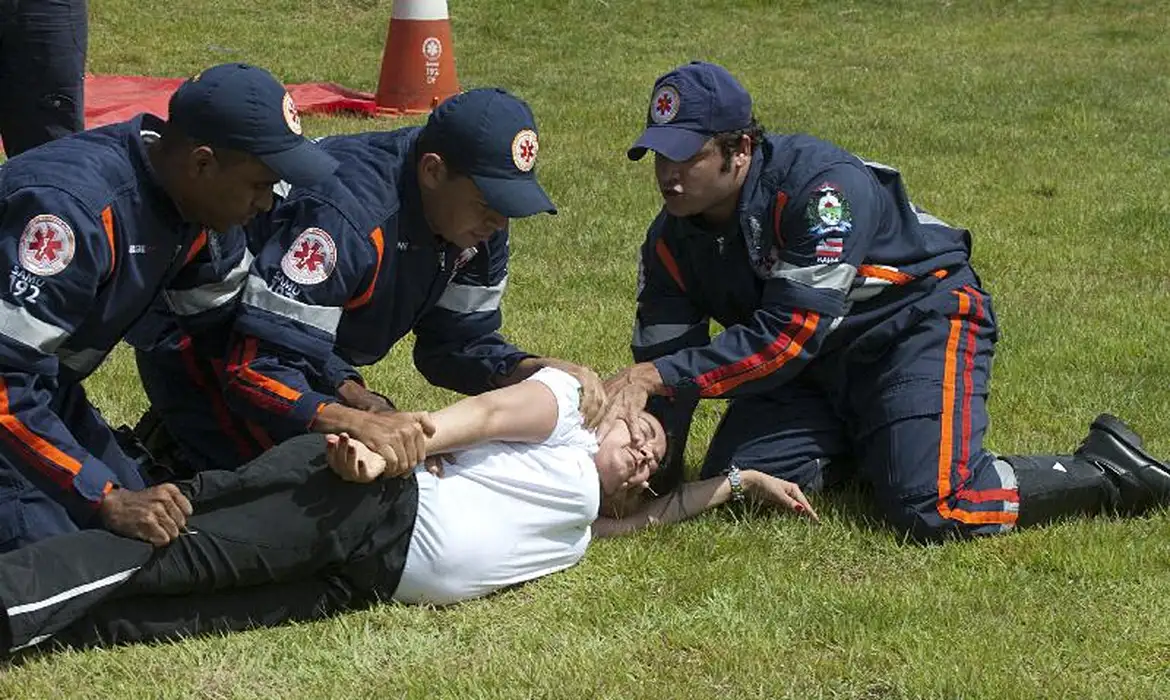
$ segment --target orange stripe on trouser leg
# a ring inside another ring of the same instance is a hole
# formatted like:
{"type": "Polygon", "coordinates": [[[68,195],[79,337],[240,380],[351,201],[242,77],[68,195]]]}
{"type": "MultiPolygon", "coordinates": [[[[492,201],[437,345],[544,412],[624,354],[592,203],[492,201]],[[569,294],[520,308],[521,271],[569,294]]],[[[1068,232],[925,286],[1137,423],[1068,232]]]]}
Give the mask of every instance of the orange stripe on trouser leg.
{"type": "Polygon", "coordinates": [[[970,511],[960,508],[951,508],[947,500],[952,497],[972,503],[1000,501],[1018,502],[1017,493],[1004,489],[991,489],[983,491],[969,491],[961,488],[952,494],[951,474],[952,468],[957,468],[962,484],[970,476],[968,467],[971,424],[970,410],[974,364],[975,324],[967,318],[971,311],[973,295],[975,299],[975,320],[982,319],[982,298],[972,289],[966,286],[965,291],[954,291],[959,300],[959,311],[951,317],[944,366],[943,391],[943,411],[940,420],[941,428],[938,478],[939,488],[938,511],[942,517],[973,525],[992,524],[1014,524],[1018,517],[1016,512],[996,511],[970,511]],[[960,414],[956,416],[954,410],[957,387],[959,345],[964,333],[966,323],[966,347],[963,352],[963,403],[960,414]],[[953,462],[955,454],[954,431],[956,417],[961,421],[958,464],[953,462]]]}
{"type": "Polygon", "coordinates": [[[977,322],[982,318],[982,300],[970,287],[963,287],[975,302],[974,320],[965,320],[966,331],[966,346],[964,354],[963,387],[963,397],[962,412],[959,418],[961,426],[961,439],[959,460],[956,466],[960,485],[966,484],[970,476],[969,466],[970,450],[971,417],[970,413],[973,388],[974,355],[976,340],[975,334],[977,322]]]}
{"type": "Polygon", "coordinates": [[[937,479],[938,487],[938,512],[945,518],[951,518],[951,510],[947,500],[951,494],[950,476],[953,452],[953,429],[957,364],[956,358],[960,336],[962,331],[962,319],[966,314],[969,304],[969,298],[961,292],[954,292],[959,298],[959,312],[950,318],[950,326],[945,353],[944,364],[942,411],[940,418],[940,442],[937,479]]]}

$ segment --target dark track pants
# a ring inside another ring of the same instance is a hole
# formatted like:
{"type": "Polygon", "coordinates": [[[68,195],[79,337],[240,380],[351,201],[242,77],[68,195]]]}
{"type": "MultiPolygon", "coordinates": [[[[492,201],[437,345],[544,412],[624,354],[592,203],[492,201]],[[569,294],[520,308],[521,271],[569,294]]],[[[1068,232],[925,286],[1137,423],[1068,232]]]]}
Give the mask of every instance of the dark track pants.
{"type": "Polygon", "coordinates": [[[401,576],[417,510],[417,485],[413,478],[384,480],[367,485],[347,483],[336,477],[324,464],[324,437],[309,434],[287,441],[235,472],[209,471],[179,486],[189,495],[196,513],[188,521],[189,532],[164,549],[97,529],[56,537],[0,557],[0,598],[7,615],[0,622],[0,655],[53,638],[66,643],[117,643],[235,630],[319,617],[391,597],[401,576]]]}

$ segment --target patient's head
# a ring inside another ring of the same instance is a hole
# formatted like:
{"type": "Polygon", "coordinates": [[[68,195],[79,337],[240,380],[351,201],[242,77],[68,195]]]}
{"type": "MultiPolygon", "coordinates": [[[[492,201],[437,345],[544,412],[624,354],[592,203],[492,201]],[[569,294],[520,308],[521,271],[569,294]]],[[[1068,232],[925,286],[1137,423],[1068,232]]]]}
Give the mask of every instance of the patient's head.
{"type": "Polygon", "coordinates": [[[666,454],[667,445],[665,432],[660,422],[650,413],[643,411],[639,418],[639,428],[651,430],[652,438],[639,448],[634,448],[629,427],[624,421],[617,421],[603,434],[598,436],[599,450],[594,459],[598,471],[603,497],[607,499],[616,499],[628,492],[640,494],[666,454]]]}

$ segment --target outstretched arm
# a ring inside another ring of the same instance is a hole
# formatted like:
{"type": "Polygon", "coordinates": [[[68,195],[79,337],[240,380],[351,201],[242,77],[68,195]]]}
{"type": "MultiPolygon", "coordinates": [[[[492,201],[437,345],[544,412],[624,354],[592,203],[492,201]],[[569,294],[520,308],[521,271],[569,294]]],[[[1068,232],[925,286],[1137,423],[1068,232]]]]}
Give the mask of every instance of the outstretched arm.
{"type": "MultiPolygon", "coordinates": [[[[714,477],[703,481],[687,483],[673,493],[645,502],[634,512],[617,518],[599,517],[593,524],[593,535],[597,537],[611,537],[630,533],[655,525],[679,522],[731,501],[731,489],[726,477],[714,477]]],[[[754,470],[742,471],[742,481],[746,496],[756,502],[773,505],[790,510],[819,523],[819,518],[797,485],[754,470]]]]}
{"type": "MultiPolygon", "coordinates": [[[[428,456],[465,448],[488,441],[525,442],[541,442],[551,435],[557,423],[558,405],[553,391],[539,381],[526,381],[515,385],[466,398],[429,416],[435,430],[426,440],[425,452],[428,456]]],[[[331,434],[328,438],[329,464],[343,479],[366,483],[380,477],[386,470],[386,461],[358,441],[331,434]]]]}

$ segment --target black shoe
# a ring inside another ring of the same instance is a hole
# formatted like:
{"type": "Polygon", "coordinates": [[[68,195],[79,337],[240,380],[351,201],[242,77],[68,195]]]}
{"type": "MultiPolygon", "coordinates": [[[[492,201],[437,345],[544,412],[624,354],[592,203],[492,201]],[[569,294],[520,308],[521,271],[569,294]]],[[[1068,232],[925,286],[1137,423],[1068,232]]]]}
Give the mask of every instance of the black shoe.
{"type": "Polygon", "coordinates": [[[1092,423],[1088,434],[1074,455],[1095,463],[1117,487],[1120,493],[1119,511],[1129,514],[1136,514],[1158,505],[1170,503],[1170,467],[1145,452],[1142,439],[1120,419],[1109,414],[1101,414],[1092,423]]]}

